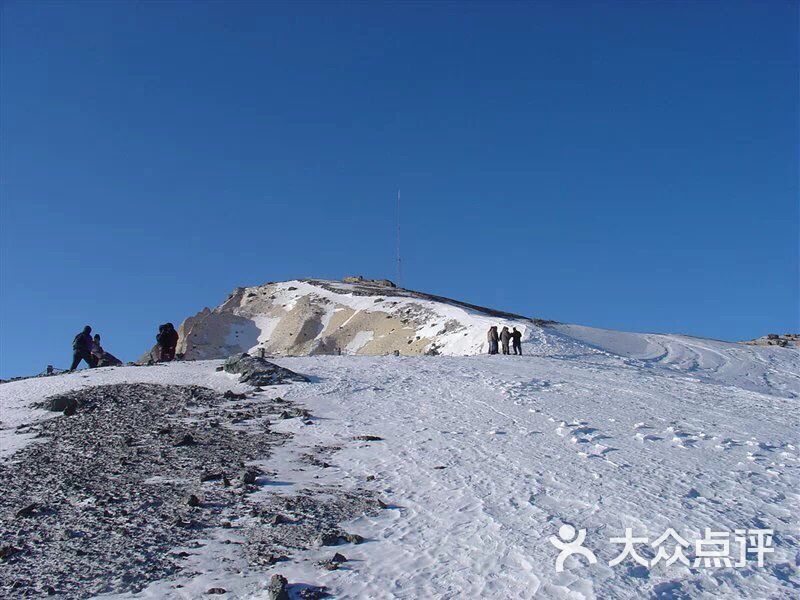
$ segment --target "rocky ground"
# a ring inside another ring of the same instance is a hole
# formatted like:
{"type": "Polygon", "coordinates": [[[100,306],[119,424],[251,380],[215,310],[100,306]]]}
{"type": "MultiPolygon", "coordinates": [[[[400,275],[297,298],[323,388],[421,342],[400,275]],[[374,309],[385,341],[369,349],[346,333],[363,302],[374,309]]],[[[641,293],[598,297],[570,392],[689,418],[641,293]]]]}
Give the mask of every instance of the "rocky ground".
{"type": "MultiPolygon", "coordinates": [[[[43,400],[43,406],[64,414],[20,429],[34,433],[37,440],[0,465],[0,595],[7,597],[39,597],[84,598],[106,593],[137,592],[152,582],[179,574],[189,553],[175,549],[191,546],[217,528],[239,530],[237,549],[255,569],[288,559],[299,549],[361,540],[339,529],[338,523],[380,510],[380,503],[367,492],[317,488],[286,496],[263,493],[280,475],[257,467],[279,446],[291,443],[291,434],[271,432],[270,422],[291,417],[313,425],[311,413],[283,399],[258,394],[223,394],[204,387],[134,383],[93,387],[43,400]]],[[[325,591],[304,586],[303,597],[319,597],[325,591]]],[[[335,560],[327,568],[338,568],[335,560]]]]}

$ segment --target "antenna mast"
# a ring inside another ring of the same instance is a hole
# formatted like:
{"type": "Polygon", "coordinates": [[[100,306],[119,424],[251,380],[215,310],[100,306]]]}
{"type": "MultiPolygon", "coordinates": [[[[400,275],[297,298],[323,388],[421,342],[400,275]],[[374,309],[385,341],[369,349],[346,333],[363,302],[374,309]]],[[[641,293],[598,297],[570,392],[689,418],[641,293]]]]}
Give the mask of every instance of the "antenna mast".
{"type": "Polygon", "coordinates": [[[401,200],[400,191],[398,188],[397,197],[397,224],[396,239],[397,267],[397,273],[396,278],[398,287],[402,287],[401,281],[402,277],[401,242],[400,216],[401,200]]]}

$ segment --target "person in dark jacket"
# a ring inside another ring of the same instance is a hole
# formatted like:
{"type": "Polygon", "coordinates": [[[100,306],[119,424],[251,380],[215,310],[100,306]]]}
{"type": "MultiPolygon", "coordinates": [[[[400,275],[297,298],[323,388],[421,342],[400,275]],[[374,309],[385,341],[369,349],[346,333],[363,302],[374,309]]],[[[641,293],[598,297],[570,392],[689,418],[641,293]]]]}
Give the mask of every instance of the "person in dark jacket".
{"type": "Polygon", "coordinates": [[[516,355],[522,355],[521,347],[521,343],[522,333],[515,328],[517,327],[513,327],[511,333],[513,353],[516,355]]]}
{"type": "Polygon", "coordinates": [[[507,327],[504,326],[501,331],[499,336],[502,347],[502,354],[506,355],[510,354],[509,347],[509,343],[511,339],[511,335],[507,327]]]}
{"type": "Polygon", "coordinates": [[[93,342],[91,334],[92,329],[87,324],[82,332],[75,336],[73,343],[73,361],[70,370],[75,370],[81,361],[85,361],[90,368],[96,366],[96,361],[92,354],[93,342]]]}
{"type": "Polygon", "coordinates": [[[156,337],[160,352],[159,360],[162,362],[166,362],[174,360],[175,356],[176,348],[178,342],[179,336],[172,323],[167,323],[159,327],[159,333],[156,337]]]}
{"type": "Polygon", "coordinates": [[[489,330],[487,336],[488,341],[489,345],[489,355],[498,354],[498,332],[496,326],[492,326],[489,330]]]}

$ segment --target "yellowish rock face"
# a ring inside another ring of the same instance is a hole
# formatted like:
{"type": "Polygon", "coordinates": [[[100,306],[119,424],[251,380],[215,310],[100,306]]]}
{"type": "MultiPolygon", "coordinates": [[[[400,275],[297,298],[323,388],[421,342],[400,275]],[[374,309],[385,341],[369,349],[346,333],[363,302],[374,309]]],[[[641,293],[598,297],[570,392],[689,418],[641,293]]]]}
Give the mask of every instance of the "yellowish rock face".
{"type": "Polygon", "coordinates": [[[238,352],[264,352],[270,355],[317,355],[321,354],[378,355],[397,353],[405,355],[436,354],[477,354],[484,350],[487,328],[492,325],[516,326],[524,331],[534,326],[531,321],[522,317],[511,319],[501,313],[483,312],[467,305],[405,290],[370,285],[315,280],[273,283],[238,289],[222,304],[213,310],[205,309],[181,324],[178,351],[188,359],[222,358],[238,352]]]}

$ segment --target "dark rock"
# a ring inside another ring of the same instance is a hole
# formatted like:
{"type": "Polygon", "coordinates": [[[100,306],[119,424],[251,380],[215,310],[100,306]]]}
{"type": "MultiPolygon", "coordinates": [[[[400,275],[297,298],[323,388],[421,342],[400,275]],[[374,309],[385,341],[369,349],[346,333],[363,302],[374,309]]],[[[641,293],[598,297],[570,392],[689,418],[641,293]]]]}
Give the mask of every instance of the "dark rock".
{"type": "Polygon", "coordinates": [[[71,404],[64,409],[63,414],[68,417],[70,416],[74,416],[76,414],[77,410],[77,405],[73,405],[71,404]]]}
{"type": "Polygon", "coordinates": [[[16,512],[16,518],[26,518],[32,516],[34,512],[38,506],[36,503],[32,503],[22,508],[16,512]]]}
{"type": "Polygon", "coordinates": [[[194,439],[192,435],[188,433],[186,433],[178,440],[173,444],[174,447],[178,447],[195,445],[197,443],[194,439]]]}
{"type": "Polygon", "coordinates": [[[5,560],[18,553],[22,550],[9,544],[4,546],[0,547],[0,560],[5,560]]]}
{"type": "Polygon", "coordinates": [[[288,582],[286,578],[279,574],[274,574],[271,578],[267,590],[269,600],[289,600],[287,589],[288,582]]]}
{"type": "Polygon", "coordinates": [[[201,475],[200,480],[201,483],[211,481],[216,481],[220,480],[224,478],[224,474],[221,472],[206,472],[201,475]]]}
{"type": "Polygon", "coordinates": [[[388,505],[384,503],[381,499],[377,499],[376,501],[379,507],[379,508],[384,509],[388,508],[388,505]]]}
{"type": "Polygon", "coordinates": [[[380,437],[373,435],[362,435],[358,436],[354,436],[353,440],[358,441],[381,441],[384,439],[380,437]]]}
{"type": "Polygon", "coordinates": [[[244,393],[239,394],[234,392],[230,390],[228,390],[222,395],[226,399],[246,399],[247,395],[244,393]]]}
{"type": "Polygon", "coordinates": [[[286,524],[292,522],[284,516],[280,514],[275,514],[271,516],[265,521],[272,525],[286,524]]]}
{"type": "Polygon", "coordinates": [[[262,474],[261,470],[254,467],[248,467],[243,471],[242,476],[242,482],[248,485],[255,484],[258,477],[262,474]]]}
{"type": "Polygon", "coordinates": [[[342,543],[342,536],[340,532],[336,531],[328,531],[320,533],[317,537],[316,542],[318,546],[334,546],[338,545],[342,543]]]}
{"type": "Polygon", "coordinates": [[[78,402],[76,398],[70,395],[60,395],[48,398],[45,404],[45,409],[56,412],[63,412],[69,408],[71,408],[74,412],[78,407],[78,402]]]}
{"type": "Polygon", "coordinates": [[[346,542],[354,544],[360,544],[364,542],[364,538],[357,534],[348,533],[344,533],[342,537],[346,542]]]}
{"type": "Polygon", "coordinates": [[[211,588],[207,590],[206,594],[211,595],[219,595],[226,594],[227,590],[223,588],[215,587],[216,588],[211,588]]]}
{"type": "Polygon", "coordinates": [[[197,507],[200,505],[200,501],[198,497],[196,495],[192,494],[193,495],[190,495],[187,501],[188,506],[193,507],[197,507]]]}
{"type": "Polygon", "coordinates": [[[343,555],[339,553],[335,553],[333,557],[329,560],[332,562],[338,563],[342,563],[347,561],[347,558],[343,555]]]}
{"type": "Polygon", "coordinates": [[[229,357],[224,364],[224,370],[229,373],[240,373],[240,383],[246,383],[255,387],[276,385],[291,382],[308,382],[308,378],[304,376],[274,364],[261,357],[253,357],[246,353],[229,357]]]}
{"type": "Polygon", "coordinates": [[[221,365],[217,367],[216,366],[215,371],[220,372],[224,370],[224,366],[221,365]]]}

